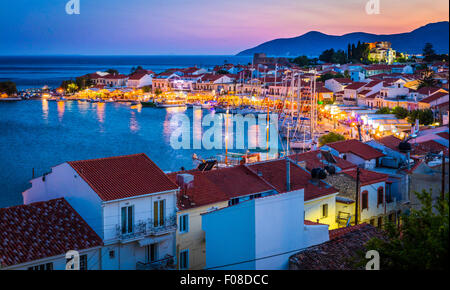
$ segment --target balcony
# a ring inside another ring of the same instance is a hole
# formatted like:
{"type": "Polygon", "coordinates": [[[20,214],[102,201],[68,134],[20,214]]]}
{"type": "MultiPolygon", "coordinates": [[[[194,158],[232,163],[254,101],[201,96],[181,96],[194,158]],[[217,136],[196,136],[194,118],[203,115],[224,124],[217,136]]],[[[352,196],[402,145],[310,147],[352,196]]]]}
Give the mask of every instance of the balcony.
{"type": "Polygon", "coordinates": [[[175,270],[176,266],[174,258],[172,255],[165,255],[167,256],[163,259],[156,261],[148,263],[138,262],[136,265],[136,270],[175,270]]]}
{"type": "Polygon", "coordinates": [[[176,215],[171,215],[173,216],[166,217],[163,222],[157,221],[157,224],[153,219],[149,219],[146,221],[139,221],[133,225],[131,232],[127,232],[123,231],[121,226],[119,225],[116,226],[116,234],[115,238],[122,241],[126,241],[135,240],[148,236],[158,236],[166,234],[175,231],[177,228],[177,219],[176,215]]]}

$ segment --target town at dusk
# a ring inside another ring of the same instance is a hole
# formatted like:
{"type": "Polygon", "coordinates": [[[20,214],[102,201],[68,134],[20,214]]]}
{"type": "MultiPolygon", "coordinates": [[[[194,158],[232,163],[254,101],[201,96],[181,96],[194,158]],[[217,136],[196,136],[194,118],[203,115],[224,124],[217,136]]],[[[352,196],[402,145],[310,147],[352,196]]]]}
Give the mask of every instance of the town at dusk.
{"type": "Polygon", "coordinates": [[[277,287],[283,281],[297,284],[302,279],[318,279],[311,271],[340,276],[336,271],[378,271],[449,271],[449,1],[440,0],[327,0],[315,1],[297,0],[194,0],[190,1],[118,0],[3,0],[0,17],[0,270],[69,271],[135,270],[181,288],[277,287]]]}

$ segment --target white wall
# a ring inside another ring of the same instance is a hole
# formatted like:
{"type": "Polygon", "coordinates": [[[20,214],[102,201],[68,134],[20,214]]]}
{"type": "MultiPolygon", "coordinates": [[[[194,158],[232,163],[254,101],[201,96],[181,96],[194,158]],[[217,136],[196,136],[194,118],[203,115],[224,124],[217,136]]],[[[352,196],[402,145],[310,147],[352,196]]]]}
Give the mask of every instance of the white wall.
{"type": "Polygon", "coordinates": [[[385,210],[384,205],[384,203],[378,206],[377,205],[377,201],[378,195],[377,191],[379,187],[383,187],[384,195],[384,202],[385,200],[385,182],[381,182],[372,184],[369,185],[361,186],[360,190],[361,194],[361,198],[360,202],[361,206],[361,218],[360,216],[361,221],[368,220],[371,218],[373,218],[384,214],[385,210]],[[364,191],[368,191],[368,209],[362,209],[362,194],[364,191]]]}
{"type": "Polygon", "coordinates": [[[67,162],[52,168],[52,172],[45,177],[45,182],[42,177],[31,179],[32,187],[22,193],[25,205],[35,202],[44,201],[64,197],[68,202],[82,217],[95,232],[103,239],[103,228],[101,199],[67,162]]]}
{"type": "Polygon", "coordinates": [[[275,257],[257,260],[255,266],[255,270],[279,270],[288,269],[289,264],[288,261],[290,256],[306,246],[304,232],[304,220],[303,216],[304,206],[304,189],[287,193],[269,196],[255,200],[255,242],[256,244],[255,251],[257,259],[268,256],[279,255],[275,257]],[[287,253],[282,255],[279,253],[287,253]]]}

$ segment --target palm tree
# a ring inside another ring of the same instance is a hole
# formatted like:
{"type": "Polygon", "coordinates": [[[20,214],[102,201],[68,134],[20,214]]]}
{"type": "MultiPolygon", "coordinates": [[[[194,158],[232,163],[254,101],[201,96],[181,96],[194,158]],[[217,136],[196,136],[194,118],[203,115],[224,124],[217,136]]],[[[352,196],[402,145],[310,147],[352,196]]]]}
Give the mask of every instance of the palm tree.
{"type": "Polygon", "coordinates": [[[419,84],[418,89],[425,87],[435,87],[438,85],[438,81],[435,79],[434,78],[434,72],[430,68],[426,68],[425,71],[422,72],[421,80],[419,80],[419,84]]]}

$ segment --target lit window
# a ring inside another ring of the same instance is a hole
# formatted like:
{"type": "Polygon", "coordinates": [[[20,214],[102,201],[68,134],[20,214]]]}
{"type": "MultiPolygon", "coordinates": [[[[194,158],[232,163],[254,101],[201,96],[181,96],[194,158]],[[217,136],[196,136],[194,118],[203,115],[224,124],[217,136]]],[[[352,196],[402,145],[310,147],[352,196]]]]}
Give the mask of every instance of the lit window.
{"type": "Polygon", "coordinates": [[[323,204],[322,207],[322,217],[324,218],[328,217],[328,204],[323,204]]]}

